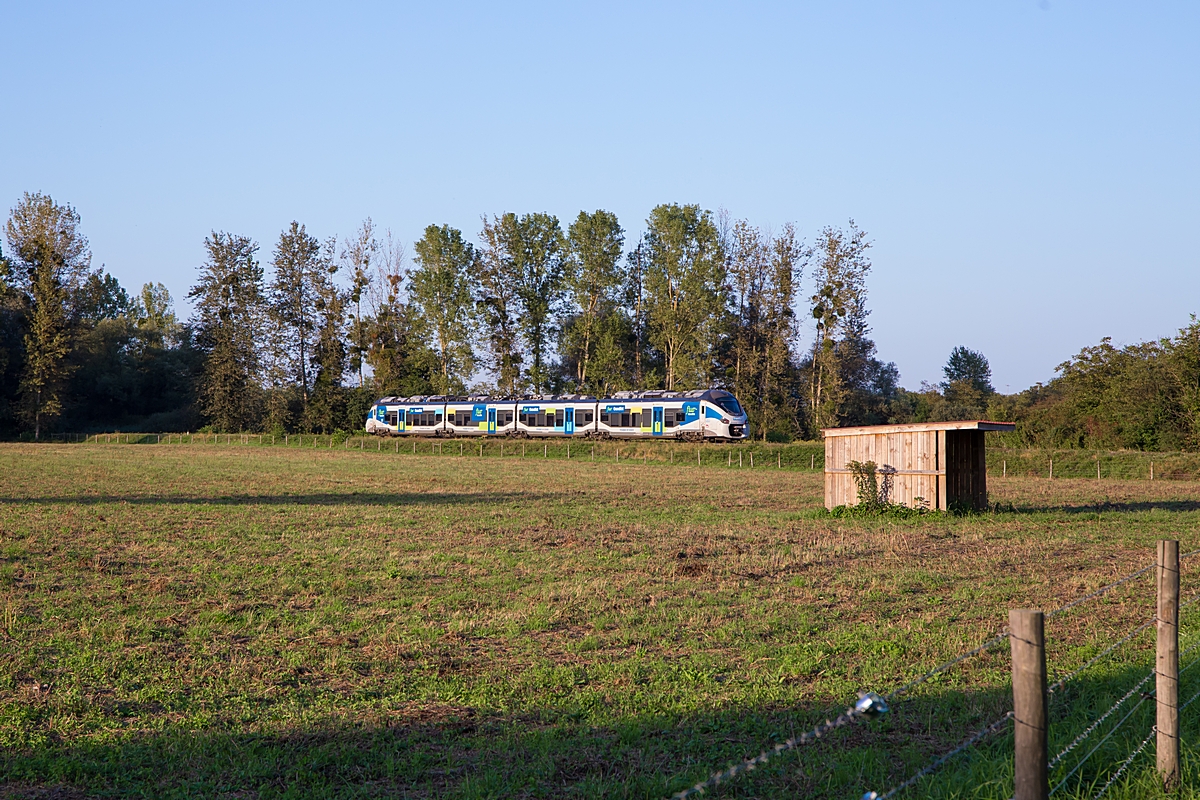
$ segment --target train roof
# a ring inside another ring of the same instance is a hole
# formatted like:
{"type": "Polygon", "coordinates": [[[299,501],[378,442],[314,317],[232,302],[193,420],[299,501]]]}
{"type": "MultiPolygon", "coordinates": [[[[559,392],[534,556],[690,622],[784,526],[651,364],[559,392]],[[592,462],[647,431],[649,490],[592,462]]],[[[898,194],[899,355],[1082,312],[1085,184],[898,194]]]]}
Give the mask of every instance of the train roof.
{"type": "Polygon", "coordinates": [[[582,394],[501,396],[483,395],[442,395],[386,396],[377,400],[375,404],[481,403],[530,402],[601,402],[607,400],[713,400],[734,395],[725,390],[712,388],[686,391],[649,390],[641,391],[622,391],[613,393],[605,398],[582,394]]]}

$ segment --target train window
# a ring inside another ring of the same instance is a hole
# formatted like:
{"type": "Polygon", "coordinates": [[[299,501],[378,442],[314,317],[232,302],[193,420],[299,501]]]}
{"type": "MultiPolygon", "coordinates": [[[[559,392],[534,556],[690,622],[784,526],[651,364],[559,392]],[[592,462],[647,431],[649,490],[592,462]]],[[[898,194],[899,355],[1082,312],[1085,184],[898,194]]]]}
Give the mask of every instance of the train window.
{"type": "Polygon", "coordinates": [[[675,415],[676,420],[680,423],[684,422],[686,418],[685,414],[682,410],[676,412],[675,415]]]}
{"type": "Polygon", "coordinates": [[[665,417],[664,423],[665,427],[670,428],[675,427],[676,423],[674,414],[668,413],[665,417]]]}
{"type": "Polygon", "coordinates": [[[436,414],[435,417],[435,424],[440,424],[443,420],[443,415],[441,414],[436,414]]]}
{"type": "Polygon", "coordinates": [[[392,426],[398,425],[398,413],[394,410],[390,410],[392,411],[387,411],[385,420],[387,425],[392,426]]]}
{"type": "Polygon", "coordinates": [[[589,410],[584,413],[584,420],[585,424],[591,424],[594,420],[594,412],[589,410]]]}
{"type": "Polygon", "coordinates": [[[621,416],[621,423],[620,427],[631,427],[631,415],[628,413],[623,413],[621,416]]]}
{"type": "Polygon", "coordinates": [[[556,427],[556,412],[553,410],[549,410],[546,415],[546,427],[556,427]]]}
{"type": "Polygon", "coordinates": [[[635,413],[637,412],[631,414],[631,421],[632,427],[641,427],[641,413],[635,413]]]}
{"type": "Polygon", "coordinates": [[[513,422],[514,416],[513,412],[505,412],[503,416],[504,416],[504,424],[510,424],[513,422]]]}
{"type": "Polygon", "coordinates": [[[606,425],[609,425],[609,414],[601,412],[600,417],[600,422],[606,425]]]}

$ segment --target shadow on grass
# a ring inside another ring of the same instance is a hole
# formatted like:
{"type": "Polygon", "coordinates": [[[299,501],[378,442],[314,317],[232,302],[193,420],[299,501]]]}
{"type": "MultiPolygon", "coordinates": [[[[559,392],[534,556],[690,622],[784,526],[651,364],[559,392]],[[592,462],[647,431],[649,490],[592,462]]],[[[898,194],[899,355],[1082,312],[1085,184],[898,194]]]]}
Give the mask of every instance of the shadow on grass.
{"type": "Polygon", "coordinates": [[[1189,511],[1200,511],[1200,500],[1139,500],[1134,503],[1114,503],[1105,499],[1104,503],[1094,503],[1090,505],[1055,506],[1043,510],[1066,513],[1094,513],[1108,511],[1136,512],[1141,511],[1170,511],[1174,512],[1189,511]]]}
{"type": "Polygon", "coordinates": [[[1163,511],[1176,513],[1200,511],[1200,500],[1164,500],[1121,502],[1106,501],[1097,503],[1066,505],[1024,506],[1020,505],[1003,509],[1002,513],[1033,514],[1053,513],[1058,514],[1091,514],[1111,512],[1135,513],[1142,512],[1163,511]]]}
{"type": "MultiPolygon", "coordinates": [[[[546,710],[522,716],[493,714],[477,709],[433,705],[389,715],[271,733],[172,729],[60,743],[0,754],[0,797],[223,797],[227,798],[496,797],[663,798],[832,716],[838,709],[788,708],[737,708],[692,716],[644,715],[599,726],[589,725],[587,708],[546,710]]],[[[884,719],[847,726],[712,791],[719,797],[858,797],[870,789],[883,793],[1003,714],[1011,705],[1007,689],[971,692],[944,691],[900,701],[884,719]]],[[[912,798],[1006,798],[1012,793],[1012,736],[1010,723],[907,793],[912,798]]],[[[1102,679],[1070,683],[1052,704],[1051,756],[1146,674],[1129,668],[1102,679]]],[[[1090,796],[1143,737],[1154,719],[1151,699],[1086,764],[1061,796],[1090,796]]],[[[1120,716],[1121,712],[1050,774],[1053,786],[1120,716]]],[[[1130,769],[1135,779],[1153,766],[1152,750],[1130,769]]],[[[1187,716],[1183,730],[1193,734],[1200,726],[1187,716]]]]}
{"type": "Polygon", "coordinates": [[[438,506],[485,505],[545,500],[559,495],[523,493],[517,494],[496,493],[382,492],[362,492],[350,491],[345,493],[321,492],[301,494],[267,494],[263,495],[243,494],[221,495],[73,495],[26,497],[0,497],[0,504],[29,505],[91,505],[121,503],[136,505],[211,505],[222,506],[291,505],[314,506],[392,506],[415,505],[438,506]]]}

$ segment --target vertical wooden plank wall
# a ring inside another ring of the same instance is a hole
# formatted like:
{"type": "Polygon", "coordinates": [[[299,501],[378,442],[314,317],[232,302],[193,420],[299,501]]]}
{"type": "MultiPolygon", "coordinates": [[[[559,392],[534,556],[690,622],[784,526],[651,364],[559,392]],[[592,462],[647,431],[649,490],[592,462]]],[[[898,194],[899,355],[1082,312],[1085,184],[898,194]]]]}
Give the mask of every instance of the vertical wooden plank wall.
{"type": "Polygon", "coordinates": [[[936,431],[936,450],[940,473],[937,477],[937,491],[930,507],[941,510],[947,510],[947,496],[948,492],[946,458],[947,449],[946,438],[947,431],[936,431]]]}
{"type": "Polygon", "coordinates": [[[879,468],[893,470],[890,501],[913,507],[920,497],[930,508],[946,510],[947,506],[946,468],[945,459],[946,448],[944,431],[906,431],[885,433],[867,433],[843,436],[827,436],[825,440],[825,506],[831,509],[839,505],[857,505],[857,488],[847,465],[852,461],[874,461],[879,468]]]}

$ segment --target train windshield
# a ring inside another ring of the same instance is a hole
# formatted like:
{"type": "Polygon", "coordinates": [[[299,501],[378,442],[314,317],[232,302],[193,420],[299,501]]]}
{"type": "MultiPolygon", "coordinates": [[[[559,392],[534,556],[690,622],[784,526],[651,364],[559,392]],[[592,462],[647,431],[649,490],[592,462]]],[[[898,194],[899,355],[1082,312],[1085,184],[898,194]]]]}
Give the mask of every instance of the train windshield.
{"type": "Polygon", "coordinates": [[[743,412],[736,398],[730,395],[715,399],[714,401],[720,408],[733,415],[740,416],[743,412]]]}

